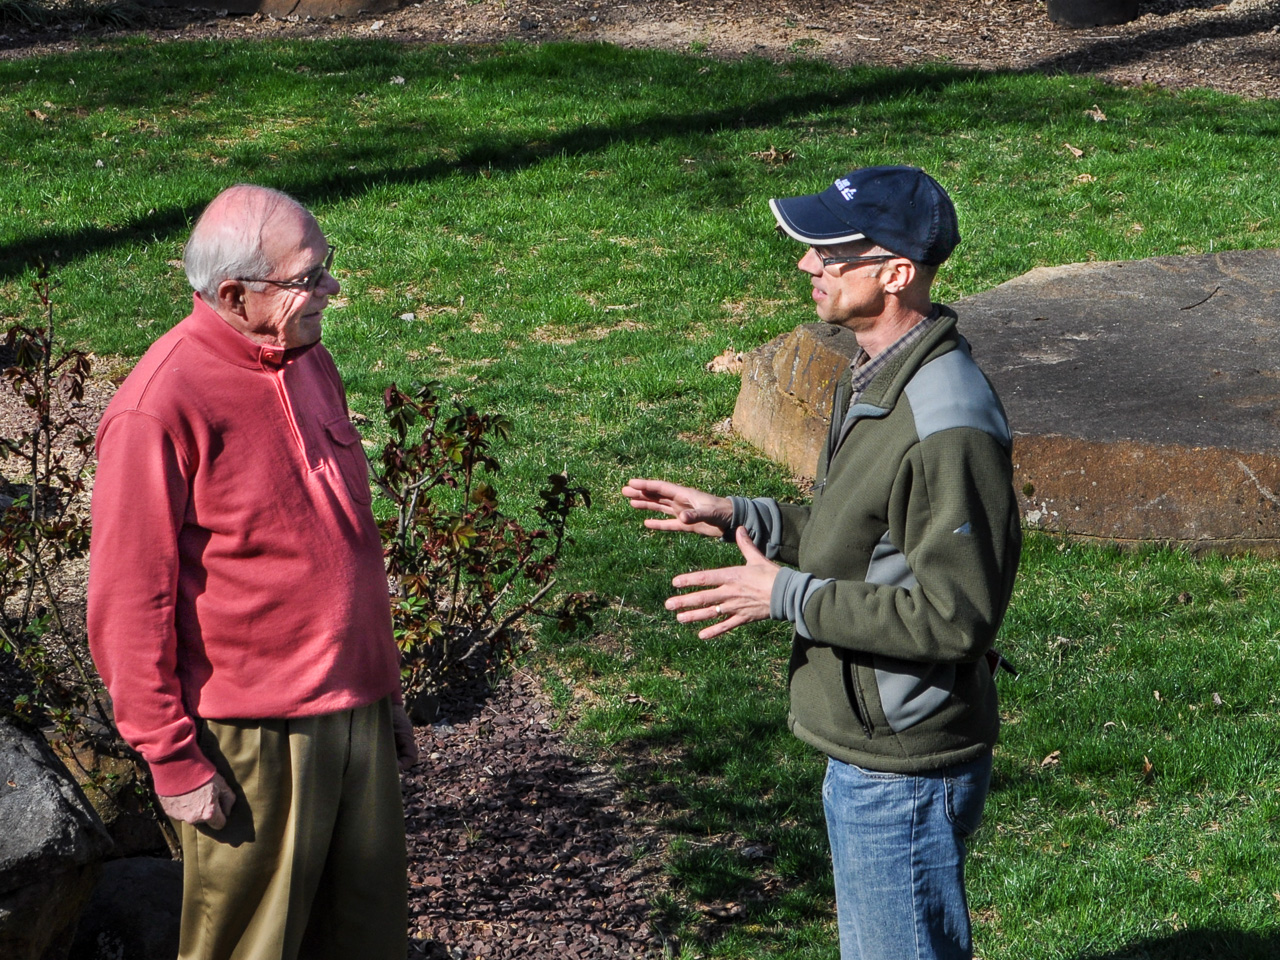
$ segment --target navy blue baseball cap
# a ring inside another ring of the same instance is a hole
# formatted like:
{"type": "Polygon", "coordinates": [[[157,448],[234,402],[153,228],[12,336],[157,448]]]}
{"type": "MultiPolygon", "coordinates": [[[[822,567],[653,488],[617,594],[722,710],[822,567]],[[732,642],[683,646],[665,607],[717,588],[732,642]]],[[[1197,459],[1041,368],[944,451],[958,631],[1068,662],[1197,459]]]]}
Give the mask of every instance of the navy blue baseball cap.
{"type": "Polygon", "coordinates": [[[895,254],[928,266],[944,263],[960,239],[955,208],[945,190],[921,169],[903,166],[878,166],[858,169],[841,178],[821,193],[769,201],[780,228],[795,240],[815,246],[826,246],[866,239],[895,254]]]}

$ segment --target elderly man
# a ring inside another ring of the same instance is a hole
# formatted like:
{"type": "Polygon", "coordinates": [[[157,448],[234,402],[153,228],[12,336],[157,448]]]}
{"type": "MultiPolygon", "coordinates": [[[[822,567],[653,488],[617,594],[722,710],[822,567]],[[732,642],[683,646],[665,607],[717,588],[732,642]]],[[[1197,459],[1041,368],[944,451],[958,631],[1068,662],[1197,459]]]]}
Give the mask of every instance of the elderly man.
{"type": "Polygon", "coordinates": [[[91,649],[112,696],[119,730],[149,763],[163,809],[179,827],[185,859],[180,957],[205,959],[404,958],[406,951],[406,854],[398,769],[417,761],[412,729],[400,705],[398,655],[392,636],[386,580],[360,437],[350,422],[340,375],[320,340],[322,312],[340,287],[330,271],[334,253],[310,212],[277,190],[240,184],[221,193],[201,215],[186,247],[185,268],[195,293],[192,313],[152,344],[107,408],[98,433],[88,618],[91,649]]]}
{"type": "Polygon", "coordinates": [[[790,621],[794,630],[789,679],[792,732],[829,756],[823,794],[835,879],[842,960],[908,960],[973,956],[963,870],[966,837],[978,826],[986,796],[998,726],[996,695],[987,656],[1008,604],[1020,553],[1020,526],[1011,483],[1011,437],[999,399],[972,359],[952,311],[931,301],[932,278],[959,240],[955,209],[944,190],[922,171],[904,166],[857,169],[820,194],[770,201],[780,230],[809,247],[797,266],[810,277],[818,317],[853,332],[861,350],[836,386],[833,418],[809,507],[713,495],[662,481],[633,479],[622,491],[634,507],[667,515],[646,520],[647,528],[733,538],[746,561],[743,566],[681,574],[672,581],[675,588],[698,588],[666,601],[681,623],[716,621],[698,634],[706,640],[747,623],[770,618],[790,621]]]}

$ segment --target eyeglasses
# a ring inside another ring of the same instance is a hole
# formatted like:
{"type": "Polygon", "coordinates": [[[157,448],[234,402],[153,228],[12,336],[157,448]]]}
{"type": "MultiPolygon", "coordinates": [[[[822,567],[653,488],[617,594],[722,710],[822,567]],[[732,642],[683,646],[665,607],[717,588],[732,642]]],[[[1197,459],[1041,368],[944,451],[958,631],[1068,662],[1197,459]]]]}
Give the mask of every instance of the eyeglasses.
{"type": "Polygon", "coordinates": [[[894,255],[875,255],[840,257],[825,257],[815,246],[814,251],[819,257],[824,268],[838,264],[882,262],[900,258],[894,255]]]}
{"type": "Polygon", "coordinates": [[[235,279],[239,282],[267,283],[289,289],[294,289],[310,293],[314,291],[326,273],[331,271],[336,248],[329,244],[327,256],[323,262],[305,275],[291,280],[282,280],[262,278],[249,278],[239,277],[235,279]]]}

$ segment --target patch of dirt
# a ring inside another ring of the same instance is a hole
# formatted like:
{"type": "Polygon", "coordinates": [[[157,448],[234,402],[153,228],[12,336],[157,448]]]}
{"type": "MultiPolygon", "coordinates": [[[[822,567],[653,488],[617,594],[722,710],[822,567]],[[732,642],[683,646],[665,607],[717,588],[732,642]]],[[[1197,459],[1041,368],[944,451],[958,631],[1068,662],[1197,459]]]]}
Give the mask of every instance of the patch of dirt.
{"type": "Polygon", "coordinates": [[[636,958],[660,955],[669,941],[650,917],[649,897],[661,884],[661,835],[644,811],[622,800],[612,776],[580,761],[563,743],[539,680],[520,671],[491,692],[477,685],[442,703],[443,721],[417,731],[423,760],[404,781],[410,867],[412,956],[426,960],[465,958],[636,958]]]}
{"type": "MultiPolygon", "coordinates": [[[[1050,22],[1043,0],[701,0],[628,0],[423,0],[392,12],[342,17],[274,19],[260,15],[218,15],[216,8],[151,9],[142,30],[157,38],[374,36],[410,43],[489,43],[516,38],[534,42],[570,40],[614,43],[623,47],[700,52],[713,57],[822,58],[841,65],[866,64],[903,66],[946,61],[964,68],[1090,73],[1124,85],[1152,84],[1171,89],[1204,87],[1255,98],[1280,96],[1280,3],[1275,0],[1153,0],[1139,4],[1141,16],[1128,24],[1072,30],[1050,22]]],[[[0,57],[11,58],[70,49],[109,32],[72,22],[53,30],[0,24],[0,57]]],[[[137,34],[137,27],[118,32],[137,34]]]]}

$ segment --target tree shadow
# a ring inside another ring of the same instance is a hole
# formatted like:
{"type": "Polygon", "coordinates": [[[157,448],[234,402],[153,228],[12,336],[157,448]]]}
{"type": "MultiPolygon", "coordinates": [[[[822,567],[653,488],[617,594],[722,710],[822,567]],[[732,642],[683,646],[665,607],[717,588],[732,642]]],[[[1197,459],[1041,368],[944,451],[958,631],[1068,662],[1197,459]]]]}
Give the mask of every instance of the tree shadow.
{"type": "Polygon", "coordinates": [[[1082,954],[1076,960],[1273,960],[1280,955],[1280,933],[1262,934],[1216,928],[1199,928],[1185,930],[1163,936],[1143,939],[1113,951],[1082,954]]]}
{"type": "MultiPolygon", "coordinates": [[[[833,73],[834,84],[828,88],[762,99],[746,98],[713,107],[682,112],[662,110],[626,123],[587,123],[534,141],[514,131],[479,131],[474,141],[460,150],[456,158],[408,165],[399,163],[400,135],[411,127],[388,124],[378,142],[300,152],[287,167],[275,168],[267,179],[305,204],[348,200],[387,186],[427,184],[453,175],[490,176],[495,172],[513,173],[539,165],[549,159],[587,155],[622,144],[648,144],[726,129],[771,127],[816,111],[930,93],[981,74],[947,68],[861,71],[853,78],[833,73]],[[377,166],[375,172],[350,171],[377,166]]],[[[0,280],[22,275],[32,254],[39,252],[65,263],[137,242],[154,243],[172,239],[184,232],[202,209],[202,203],[161,205],[119,226],[52,227],[33,230],[0,246],[0,280]]],[[[532,84],[540,81],[539,70],[577,72],[588,85],[595,71],[618,71],[618,60],[585,46],[568,67],[535,59],[497,65],[486,62],[486,75],[496,82],[532,84]]],[[[123,79],[119,96],[105,86],[94,98],[94,105],[105,108],[136,103],[135,84],[123,79]]],[[[746,199],[735,178],[719,178],[717,202],[733,205],[746,199]]],[[[641,72],[639,56],[627,55],[641,72]]],[[[147,73],[151,65],[135,68],[147,73]]]]}
{"type": "MultiPolygon", "coordinates": [[[[957,85],[973,85],[975,94],[1002,74],[938,66],[898,69],[860,68],[840,72],[815,64],[799,64],[787,69],[826,71],[804,91],[763,97],[746,80],[748,67],[726,64],[724,81],[706,89],[672,80],[670,103],[628,120],[583,123],[536,137],[513,127],[478,125],[454,152],[407,164],[404,143],[429,142],[446,134],[433,128],[430,112],[378,124],[378,136],[298,150],[286,165],[249,158],[243,178],[267,181],[309,204],[346,201],[386,187],[428,184],[456,175],[483,177],[532,169],[548,160],[591,155],[621,145],[645,146],[732,129],[765,129],[793,123],[811,124],[812,114],[942,93],[957,85]]],[[[621,76],[643,83],[665,69],[678,79],[688,66],[680,55],[617,50],[599,45],[551,44],[521,56],[486,56],[472,51],[431,55],[344,39],[281,58],[294,94],[305,93],[321,74],[349,75],[349,83],[381,82],[389,71],[433,79],[444,75],[525,88],[570,81],[583,89],[606,89],[621,76]]],[[[232,68],[214,53],[222,48],[206,43],[179,65],[140,50],[124,65],[111,49],[76,55],[76,70],[112,78],[110,82],[76,88],[87,112],[164,106],[176,91],[217,90],[226,83],[218,71],[232,68]]],[[[168,242],[182,237],[209,197],[197,202],[156,203],[148,212],[114,225],[30,225],[0,245],[0,280],[22,275],[32,254],[41,253],[64,263],[137,243],[168,242]]],[[[1177,48],[1206,36],[1243,36],[1280,23],[1280,9],[1273,8],[1240,18],[1150,31],[1129,39],[1099,41],[1080,52],[1044,60],[1028,72],[1081,72],[1126,62],[1147,50],[1177,48]]],[[[723,176],[700,185],[706,202],[732,206],[747,200],[740,177],[723,176]]],[[[987,123],[1017,122],[1028,108],[1019,98],[987,97],[983,112],[987,123]]],[[[234,136],[228,121],[183,120],[175,120],[170,136],[234,136]]],[[[268,95],[249,87],[246,109],[268,95]]]]}

